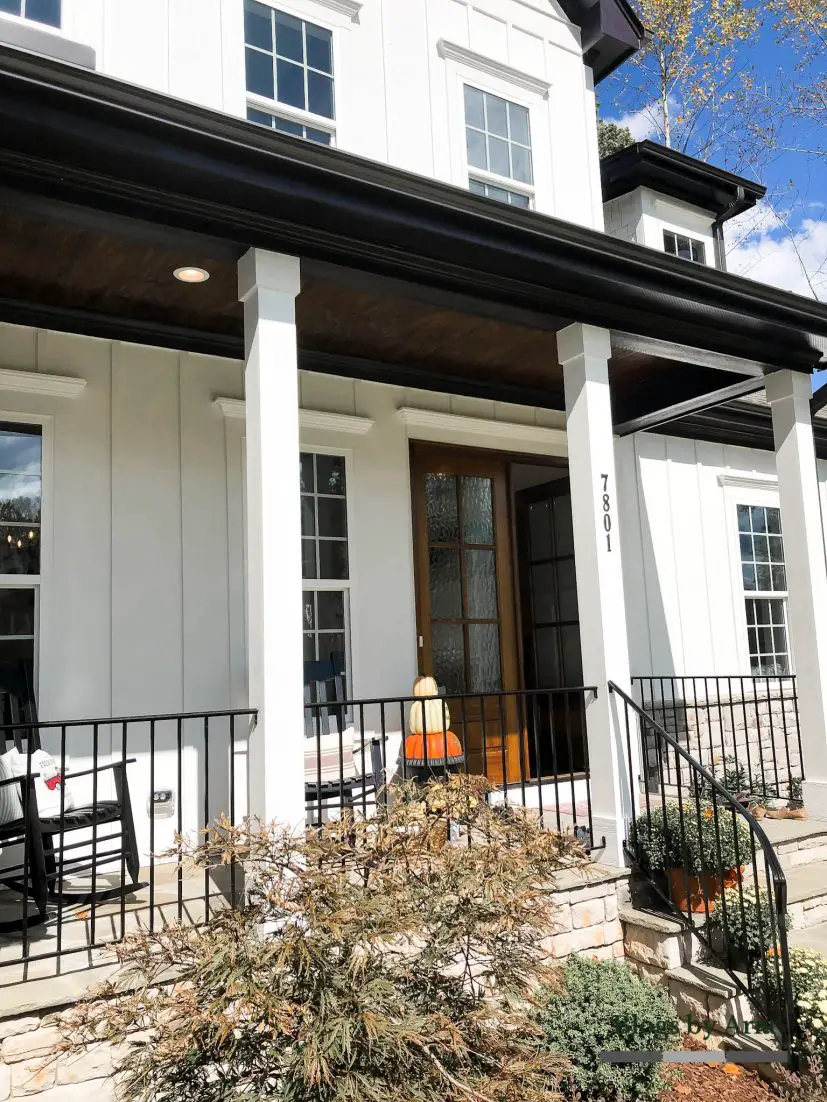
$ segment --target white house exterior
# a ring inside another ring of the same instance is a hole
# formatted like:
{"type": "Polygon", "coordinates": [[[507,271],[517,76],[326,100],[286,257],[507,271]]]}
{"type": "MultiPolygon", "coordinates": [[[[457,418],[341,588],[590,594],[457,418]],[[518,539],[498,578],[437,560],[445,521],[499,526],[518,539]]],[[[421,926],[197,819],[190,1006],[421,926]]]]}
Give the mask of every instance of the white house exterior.
{"type": "MultiPolygon", "coordinates": [[[[5,0],[0,24],[0,302],[0,442],[30,447],[12,472],[43,505],[17,523],[40,555],[15,558],[16,528],[0,587],[1,645],[31,657],[40,720],[52,721],[258,709],[249,746],[232,744],[234,809],[299,823],[305,816],[303,661],[344,654],[348,695],[357,700],[409,698],[415,676],[453,670],[449,694],[597,687],[585,706],[595,841],[605,863],[619,865],[637,794],[608,681],[628,691],[632,675],[797,675],[808,802],[827,811],[827,587],[821,514],[827,503],[827,434],[814,458],[808,375],[827,349],[827,310],[715,270],[715,211],[642,187],[604,207],[598,158],[593,65],[601,76],[633,48],[635,29],[622,4],[603,0],[598,30],[548,0],[16,0],[5,0]],[[528,623],[521,608],[531,567],[516,527],[518,496],[569,479],[570,548],[555,558],[555,600],[575,611],[528,623]],[[456,537],[462,580],[440,540],[422,543],[415,486],[418,470],[458,480],[459,493],[504,494],[497,537],[456,537]],[[704,242],[703,267],[682,258],[678,235],[704,242]],[[172,268],[203,268],[210,280],[181,285],[172,268]],[[267,122],[310,138],[295,142],[255,124],[267,122]],[[740,400],[727,423],[707,408],[740,400]],[[433,614],[438,581],[448,614],[433,614]],[[764,390],[772,408],[744,401],[764,390]],[[738,530],[754,540],[748,562],[738,530]],[[268,170],[282,191],[266,193],[268,170]]],[[[203,789],[211,812],[226,811],[226,758],[196,785],[201,743],[188,743],[183,771],[171,718],[130,741],[132,807],[142,864],[171,841],[176,826],[200,827],[203,789]],[[157,814],[170,798],[176,815],[157,814]]],[[[122,754],[120,726],[102,725],[95,758],[122,754]]],[[[66,760],[74,770],[90,761],[90,744],[69,742],[66,760]]],[[[405,723],[398,707],[387,729],[396,754],[405,723]]]]}

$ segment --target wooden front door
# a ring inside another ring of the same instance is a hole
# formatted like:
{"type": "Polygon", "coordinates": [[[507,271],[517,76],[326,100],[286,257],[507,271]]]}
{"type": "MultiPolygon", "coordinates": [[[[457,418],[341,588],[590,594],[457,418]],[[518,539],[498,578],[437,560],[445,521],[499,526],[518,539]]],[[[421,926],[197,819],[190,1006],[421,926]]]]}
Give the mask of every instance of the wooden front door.
{"type": "MultiPolygon", "coordinates": [[[[576,586],[570,484],[566,477],[515,493],[521,619],[526,688],[540,690],[572,688],[583,685],[579,616],[576,586]]],[[[550,694],[537,697],[537,739],[531,741],[532,764],[545,776],[584,770],[584,717],[582,699],[576,694],[550,694]]]]}
{"type": "Polygon", "coordinates": [[[434,677],[448,699],[452,728],[464,743],[468,772],[485,773],[493,783],[519,781],[524,740],[516,698],[500,695],[519,687],[506,460],[487,453],[417,444],[412,446],[412,483],[420,672],[434,677]]]}

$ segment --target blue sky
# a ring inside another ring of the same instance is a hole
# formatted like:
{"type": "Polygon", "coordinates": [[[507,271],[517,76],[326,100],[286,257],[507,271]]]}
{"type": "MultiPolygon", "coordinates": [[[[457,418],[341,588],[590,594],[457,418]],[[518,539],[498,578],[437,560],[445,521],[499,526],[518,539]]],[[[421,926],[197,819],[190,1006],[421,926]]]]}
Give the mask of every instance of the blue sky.
{"type": "MultiPolygon", "coordinates": [[[[727,225],[729,269],[742,275],[827,301],[827,156],[824,149],[824,130],[818,131],[815,126],[786,125],[780,148],[764,158],[753,170],[740,168],[743,173],[767,186],[774,210],[767,203],[727,225]],[[822,156],[794,152],[794,148],[821,150],[822,156]]],[[[601,116],[629,125],[636,138],[650,137],[659,141],[644,105],[623,90],[624,68],[599,86],[601,116]]],[[[744,63],[753,67],[757,81],[774,82],[780,69],[789,74],[794,71],[797,58],[791,46],[777,44],[772,27],[764,27],[759,41],[745,50],[744,63]]],[[[715,157],[711,158],[723,167],[734,167],[715,157]]],[[[827,74],[827,57],[822,64],[827,74]]]]}

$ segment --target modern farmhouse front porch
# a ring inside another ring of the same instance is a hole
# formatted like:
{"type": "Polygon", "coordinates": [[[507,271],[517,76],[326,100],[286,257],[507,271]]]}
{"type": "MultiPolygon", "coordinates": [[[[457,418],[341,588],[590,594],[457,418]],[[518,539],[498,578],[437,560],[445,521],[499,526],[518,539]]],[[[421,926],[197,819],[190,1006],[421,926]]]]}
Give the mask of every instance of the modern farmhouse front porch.
{"type": "MultiPolygon", "coordinates": [[[[827,652],[827,595],[807,376],[823,359],[825,307],[573,225],[510,207],[45,60],[0,49],[4,125],[0,140],[0,408],[4,436],[40,440],[40,468],[7,466],[7,501],[35,500],[38,514],[8,520],[40,531],[41,552],[0,577],[2,592],[25,593],[25,610],[2,641],[29,674],[20,717],[4,715],[6,737],[20,736],[22,845],[6,844],[1,860],[22,862],[28,887],[6,868],[18,956],[92,960],[93,946],[137,922],[199,917],[234,897],[239,883],[181,878],[155,855],[183,832],[247,812],[298,828],[346,802],[364,811],[393,776],[449,763],[485,771],[504,799],[533,806],[551,826],[577,826],[605,864],[621,868],[629,823],[640,809],[641,783],[651,779],[637,744],[639,716],[620,705],[635,675],[696,674],[652,649],[651,661],[630,671],[628,622],[653,621],[660,572],[641,600],[633,584],[639,558],[646,558],[637,435],[764,388],[770,401],[781,512],[806,798],[813,812],[827,812],[827,652]],[[78,811],[43,814],[46,764],[30,767],[31,732],[56,763],[78,811]],[[66,883],[67,833],[115,895],[66,883]],[[436,698],[418,697],[411,732],[411,698],[417,674],[436,678],[436,698]],[[98,864],[98,842],[119,827],[110,871],[98,864]],[[339,679],[339,696],[321,701],[312,692],[339,679]]],[[[725,546],[697,560],[716,589],[725,546]]],[[[657,718],[642,720],[656,747],[674,749],[657,718]]],[[[723,472],[742,462],[754,484],[758,459],[720,455],[723,472]]],[[[751,668],[721,661],[716,673],[752,678],[751,668]]]]}

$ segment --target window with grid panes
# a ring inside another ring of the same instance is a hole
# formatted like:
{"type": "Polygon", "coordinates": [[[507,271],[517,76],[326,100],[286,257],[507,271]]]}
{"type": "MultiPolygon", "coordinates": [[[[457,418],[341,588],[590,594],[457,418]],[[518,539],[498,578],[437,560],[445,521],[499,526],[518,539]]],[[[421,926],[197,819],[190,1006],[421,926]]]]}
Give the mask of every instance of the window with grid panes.
{"type": "Polygon", "coordinates": [[[529,207],[533,193],[533,170],[529,113],[528,108],[465,84],[464,95],[467,158],[469,171],[469,190],[510,204],[529,207]]]}
{"type": "Polygon", "coordinates": [[[282,133],[288,133],[323,144],[330,144],[335,126],[332,32],[326,29],[254,0],[244,0],[246,86],[248,94],[248,119],[282,133]],[[273,110],[261,101],[272,101],[273,110]]]}
{"type": "Polygon", "coordinates": [[[349,650],[349,567],[348,550],[346,464],[343,456],[302,451],[300,458],[301,468],[301,506],[302,562],[304,584],[302,624],[303,630],[304,660],[323,660],[337,657],[347,674],[349,650]]]}
{"type": "Polygon", "coordinates": [[[706,263],[705,245],[703,241],[695,239],[669,231],[663,230],[664,250],[668,253],[677,257],[703,264],[706,263]]]}
{"type": "Polygon", "coordinates": [[[61,0],[0,0],[0,12],[15,15],[33,21],[56,27],[61,27],[61,0]]]}
{"type": "Polygon", "coordinates": [[[737,510],[741,567],[745,599],[748,644],[751,672],[758,675],[785,675],[791,673],[787,626],[787,584],[780,510],[774,507],[738,505],[737,510]]]}

